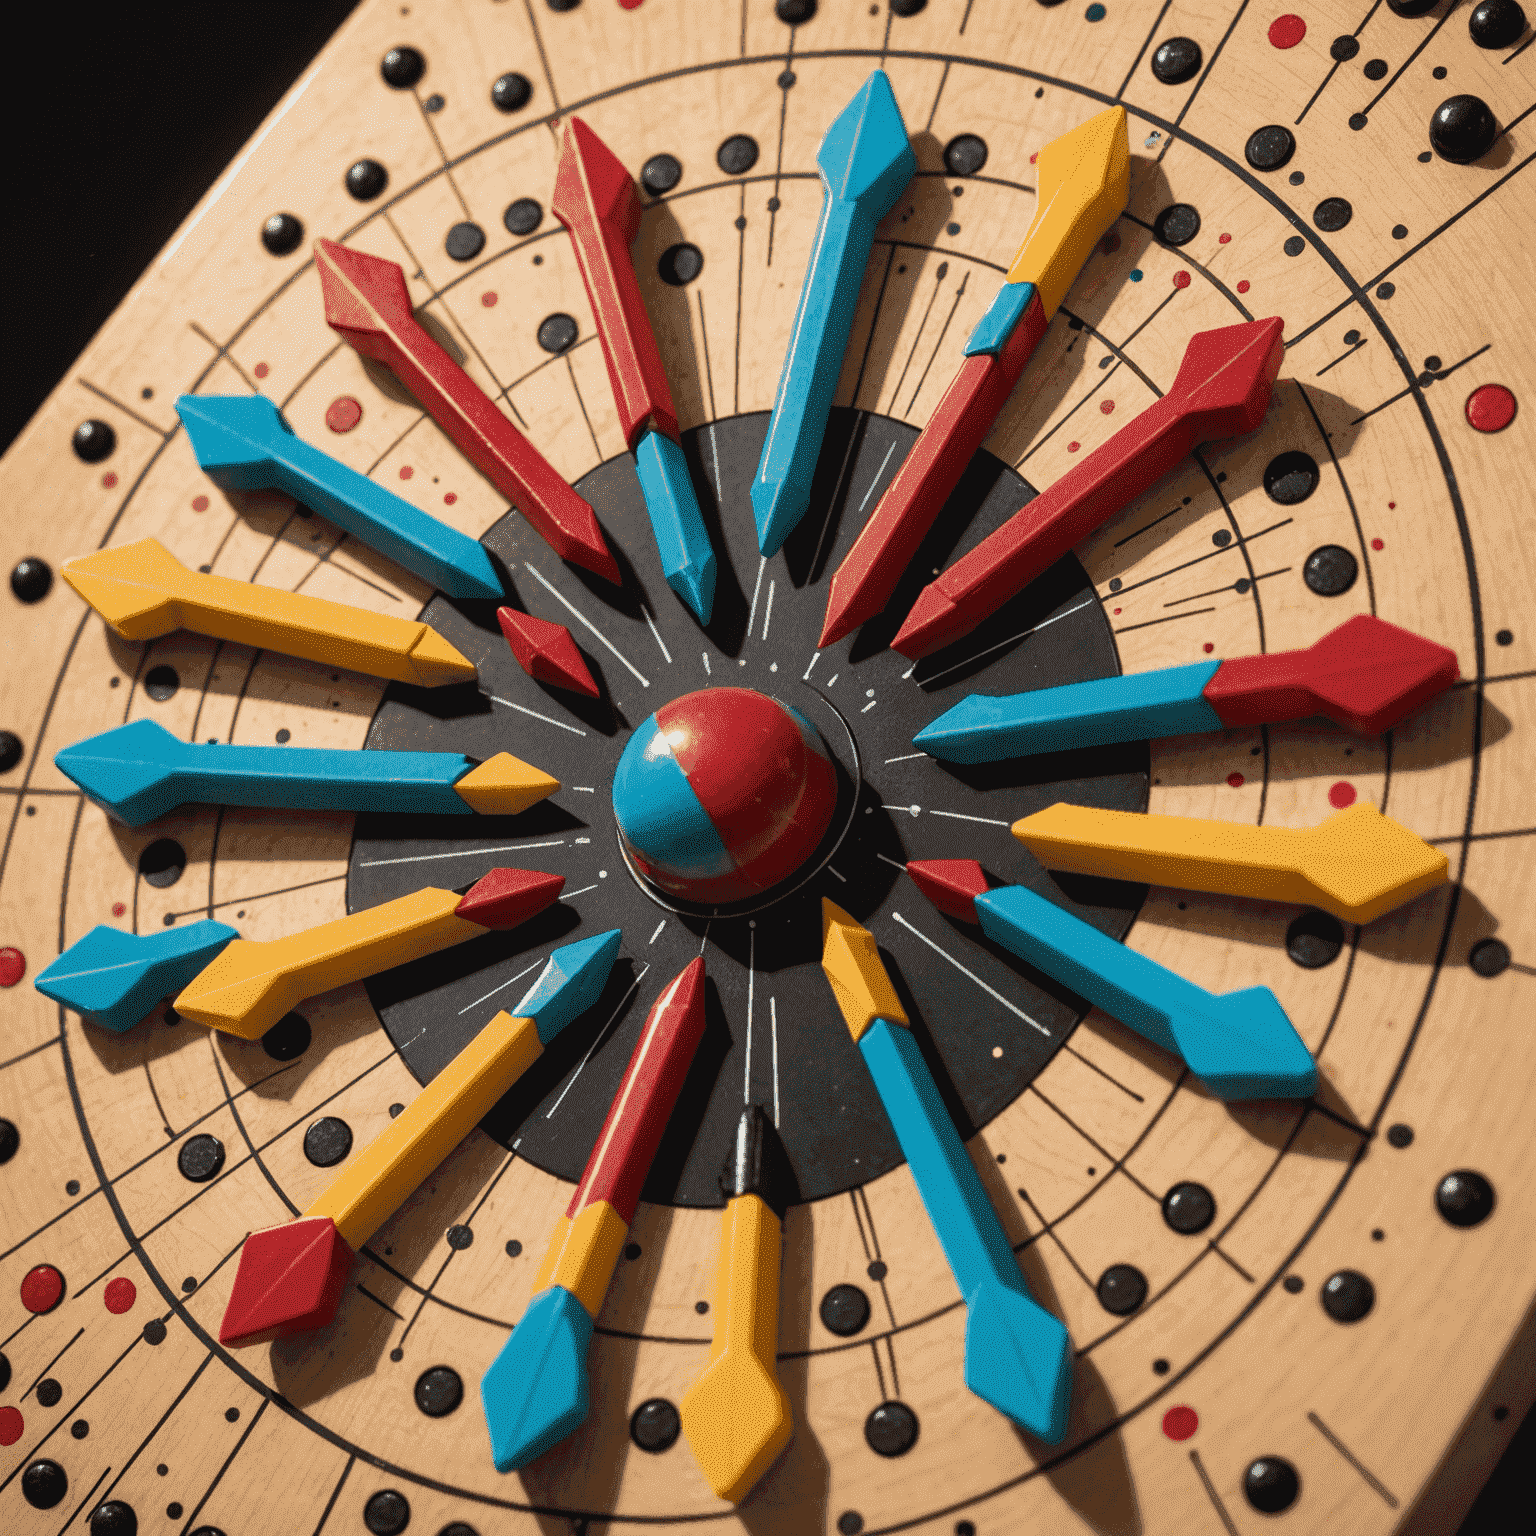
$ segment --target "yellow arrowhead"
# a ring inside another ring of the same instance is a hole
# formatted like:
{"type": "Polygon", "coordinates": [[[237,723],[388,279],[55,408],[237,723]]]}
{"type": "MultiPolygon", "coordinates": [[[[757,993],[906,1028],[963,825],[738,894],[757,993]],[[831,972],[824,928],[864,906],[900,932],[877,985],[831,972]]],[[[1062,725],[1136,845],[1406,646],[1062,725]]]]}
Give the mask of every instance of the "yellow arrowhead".
{"type": "Polygon", "coordinates": [[[1116,105],[1047,144],[1037,156],[1038,201],[1035,216],[1006,276],[1009,283],[1032,282],[1037,288],[1047,320],[1055,313],[1096,243],[1125,208],[1129,193],[1129,153],[1126,109],[1116,105]]]}
{"type": "Polygon", "coordinates": [[[1013,835],[1049,868],[1206,892],[1290,902],[1317,907],[1347,921],[1366,924],[1448,879],[1448,857],[1365,801],[1308,828],[1255,827],[1194,818],[1135,814],[1059,803],[1013,824],[1013,835]]]}
{"type": "Polygon", "coordinates": [[[476,812],[482,814],[517,814],[561,788],[559,781],[506,752],[501,752],[483,762],[459,779],[454,786],[455,791],[476,812]]]}
{"type": "Polygon", "coordinates": [[[874,936],[841,908],[824,898],[822,902],[823,934],[822,966],[855,1044],[878,1018],[904,1026],[909,1022],[878,953],[874,936]]]}

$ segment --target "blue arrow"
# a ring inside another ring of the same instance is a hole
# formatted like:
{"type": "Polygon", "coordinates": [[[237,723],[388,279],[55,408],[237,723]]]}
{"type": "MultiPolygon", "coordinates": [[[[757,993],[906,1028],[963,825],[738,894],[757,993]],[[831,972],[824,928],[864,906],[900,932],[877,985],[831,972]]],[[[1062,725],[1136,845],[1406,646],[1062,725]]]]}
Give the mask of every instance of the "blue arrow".
{"type": "Polygon", "coordinates": [[[999,697],[971,694],[931,722],[913,738],[914,745],[938,759],[949,762],[978,763],[1101,744],[1222,731],[1224,723],[1202,692],[1222,663],[1210,661],[1180,667],[1081,682],[999,697]]]}
{"type": "Polygon", "coordinates": [[[297,437],[272,401],[262,396],[180,396],[175,404],[201,468],[224,490],[278,489],[320,513],[362,541],[428,581],[450,597],[501,599],[504,589],[485,550],[478,542],[441,522],[297,437]]]}
{"type": "Polygon", "coordinates": [[[817,157],[823,185],[823,204],[759,467],[751,491],[760,550],[766,556],[775,554],[809,509],[811,485],[877,225],[893,206],[918,166],[887,76],[877,69],[827,130],[817,157]]]}
{"type": "Polygon", "coordinates": [[[974,908],[984,931],[1000,945],[1164,1048],[1180,1056],[1208,1088],[1221,1099],[1308,1097],[1317,1089],[1315,1062],[1271,990],[1261,985],[1217,996],[1115,940],[1028,888],[1016,885],[996,888],[974,898],[974,908]]]}
{"type": "Polygon", "coordinates": [[[513,1018],[533,1018],[541,1045],[547,1045],[572,1021],[596,1004],[608,979],[622,939],[622,930],[616,929],[554,950],[539,977],[511,1012],[513,1018]]]}
{"type": "Polygon", "coordinates": [[[711,619],[716,580],[716,557],[709,538],[681,446],[654,428],[642,439],[636,450],[636,464],[642,490],[666,582],[704,625],[711,619]]]}
{"type": "Polygon", "coordinates": [[[1031,1298],[1007,1238],[910,1030],[877,1018],[858,1042],[967,1307],[964,1376],[970,1390],[1026,1429],[1050,1443],[1061,1441],[1066,1429],[1072,1381],[1072,1350],[1066,1326],[1031,1298]]]}
{"type": "Polygon", "coordinates": [[[361,751],[185,743],[151,720],[142,718],[66,748],[56,754],[55,765],[111,816],[132,826],[142,826],[188,802],[289,809],[317,809],[470,815],[474,809],[454,790],[454,783],[475,767],[472,759],[457,753],[361,751]]]}
{"type": "Polygon", "coordinates": [[[585,1420],[589,1410],[589,1375],[586,1358],[595,1322],[574,1294],[563,1286],[551,1285],[536,1294],[481,1381],[482,1404],[492,1439],[493,1462],[499,1473],[521,1468],[572,1434],[585,1420]]]}
{"type": "Polygon", "coordinates": [[[194,924],[139,936],[98,924],[37,975],[34,985],[39,992],[112,1032],[122,1033],[146,1016],[161,998],[177,994],[239,934],[235,929],[208,919],[194,924]]]}

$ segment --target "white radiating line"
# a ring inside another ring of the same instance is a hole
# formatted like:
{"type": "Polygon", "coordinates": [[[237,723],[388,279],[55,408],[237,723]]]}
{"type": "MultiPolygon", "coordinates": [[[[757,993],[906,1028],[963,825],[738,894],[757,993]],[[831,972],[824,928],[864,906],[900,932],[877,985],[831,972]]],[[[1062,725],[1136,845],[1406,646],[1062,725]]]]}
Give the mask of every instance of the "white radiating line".
{"type": "Polygon", "coordinates": [[[877,706],[878,700],[872,700],[863,707],[860,713],[866,713],[877,706]]]}
{"type": "Polygon", "coordinates": [[[841,673],[834,673],[834,674],[826,686],[830,689],[834,685],[841,673]]]}
{"type": "Polygon", "coordinates": [[[613,1013],[594,1039],[566,1086],[546,1115],[546,1120],[551,1119],[563,1100],[575,1083],[590,1058],[607,1033],[609,1028],[637,989],[644,976],[650,967],[648,962],[635,977],[630,988],[626,992],[613,1013]]]}
{"type": "Polygon", "coordinates": [[[828,871],[842,883],[847,883],[846,877],[829,864],[827,867],[828,871]]]}
{"type": "Polygon", "coordinates": [[[563,846],[564,840],[529,844],[505,845],[493,848],[479,848],[443,853],[363,861],[360,867],[370,867],[387,866],[446,859],[494,854],[504,852],[521,852],[527,849],[563,846]]]}
{"type": "Polygon", "coordinates": [[[749,612],[748,631],[749,637],[752,632],[755,622],[755,614],[761,586],[762,579],[766,565],[766,556],[761,556],[749,612]]]}
{"type": "Polygon", "coordinates": [[[650,937],[649,943],[653,944],[663,931],[666,925],[666,920],[662,920],[658,925],[656,929],[650,937]]]}
{"type": "Polygon", "coordinates": [[[775,1127],[779,1127],[780,1113],[778,1062],[776,1015],[776,998],[770,997],[770,1012],[772,1059],[774,1094],[774,1119],[775,1127]]]}
{"type": "Polygon", "coordinates": [[[723,508],[723,492],[720,476],[720,465],[716,435],[716,424],[712,422],[710,428],[710,439],[714,476],[717,492],[717,506],[723,508]]]}
{"type": "Polygon", "coordinates": [[[888,449],[887,453],[869,487],[858,509],[860,513],[864,511],[874,493],[875,487],[879,482],[891,457],[894,452],[895,442],[893,441],[888,449]]]}
{"type": "Polygon", "coordinates": [[[899,861],[893,860],[882,854],[876,853],[876,858],[901,871],[905,872],[907,866],[899,861]]]}
{"type": "Polygon", "coordinates": [[[915,804],[909,806],[903,805],[891,805],[882,803],[879,808],[894,811],[905,812],[915,817],[920,813],[921,807],[915,804]]]}
{"type": "Polygon", "coordinates": [[[525,561],[524,565],[531,575],[596,637],[630,672],[644,687],[649,687],[649,681],[586,616],[583,612],[562,595],[532,564],[525,561]]]}
{"type": "Polygon", "coordinates": [[[886,765],[908,760],[925,757],[929,754],[922,752],[912,753],[885,760],[886,765]]]}
{"type": "Polygon", "coordinates": [[[566,723],[497,696],[490,696],[492,702],[508,707],[537,719],[545,723],[564,729],[585,738],[586,732],[566,723]]]}
{"type": "Polygon", "coordinates": [[[776,580],[771,580],[767,601],[765,605],[765,618],[762,639],[767,641],[772,608],[776,591],[776,580]]]}
{"type": "Polygon", "coordinates": [[[259,133],[230,166],[174,241],[161,255],[158,264],[161,268],[168,263],[206,215],[216,204],[245,165],[292,108],[298,104],[319,71],[318,64],[294,89],[269,119],[259,133]]]}
{"type": "Polygon", "coordinates": [[[587,786],[570,786],[575,792],[595,793],[595,788],[587,786]]]}
{"type": "Polygon", "coordinates": [[[751,1075],[753,1032],[753,1018],[755,971],[755,928],[749,928],[749,957],[747,1025],[744,1079],[744,1104],[751,1103],[751,1075]]]}
{"type": "Polygon", "coordinates": [[[1050,1031],[994,989],[897,913],[892,913],[893,920],[911,932],[985,992],[1049,1039],[1050,1031]]]}
{"type": "Polygon", "coordinates": [[[707,675],[712,675],[708,653],[706,651],[702,653],[703,664],[707,675]]]}
{"type": "Polygon", "coordinates": [[[909,679],[912,675],[916,668],[918,662],[914,662],[906,671],[901,674],[902,680],[909,679]]]}
{"type": "Polygon", "coordinates": [[[564,893],[563,899],[568,900],[572,899],[577,895],[584,894],[598,888],[596,884],[593,884],[575,891],[564,893]]]}
{"type": "Polygon", "coordinates": [[[459,1016],[463,1015],[506,988],[510,986],[536,968],[541,963],[537,961],[515,975],[466,1007],[459,1010],[459,1016]]]}
{"type": "Polygon", "coordinates": [[[1001,826],[1011,826],[1009,821],[937,810],[930,810],[929,814],[937,816],[1001,826]]]}
{"type": "Polygon", "coordinates": [[[666,661],[670,666],[672,660],[670,653],[654,623],[652,616],[648,608],[642,605],[642,609],[651,632],[666,661]]]}
{"type": "Polygon", "coordinates": [[[813,654],[807,667],[805,672],[802,677],[802,681],[808,681],[811,673],[821,653],[818,649],[813,654]]]}
{"type": "Polygon", "coordinates": [[[940,672],[922,680],[924,687],[933,684],[940,678],[961,667],[968,666],[994,651],[1031,635],[1098,601],[1094,596],[1059,614],[1054,615],[1029,629],[1006,639],[940,672]]]}
{"type": "Polygon", "coordinates": [[[699,952],[702,956],[707,941],[709,929],[712,924],[712,919],[706,921],[705,927],[701,937],[700,950],[699,952]]]}

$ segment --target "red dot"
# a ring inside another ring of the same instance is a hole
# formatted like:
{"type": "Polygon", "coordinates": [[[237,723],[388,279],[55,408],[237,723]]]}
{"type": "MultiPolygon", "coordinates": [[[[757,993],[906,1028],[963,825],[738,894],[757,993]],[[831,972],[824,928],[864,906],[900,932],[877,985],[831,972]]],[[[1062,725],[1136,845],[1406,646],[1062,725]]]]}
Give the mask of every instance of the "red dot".
{"type": "Polygon", "coordinates": [[[1181,270],[1173,277],[1173,286],[1177,289],[1185,289],[1190,285],[1191,279],[1190,273],[1186,270],[1181,270]]]}
{"type": "Polygon", "coordinates": [[[57,1305],[64,1293],[64,1279],[61,1273],[51,1265],[43,1264],[35,1267],[23,1278],[20,1288],[21,1301],[26,1310],[35,1314],[47,1313],[57,1305]]]}
{"type": "Polygon", "coordinates": [[[1230,233],[1223,232],[1219,237],[1219,243],[1224,245],[1231,242],[1232,237],[1230,233]]]}
{"type": "Polygon", "coordinates": [[[1207,642],[1203,644],[1203,649],[1206,654],[1211,654],[1214,650],[1214,644],[1211,642],[1207,642]]]}
{"type": "Polygon", "coordinates": [[[1107,399],[1100,402],[1100,407],[1101,413],[1107,415],[1112,414],[1115,408],[1115,402],[1111,399],[1107,399]]]}
{"type": "Polygon", "coordinates": [[[1328,789],[1328,800],[1335,809],[1344,809],[1355,803],[1357,796],[1357,792],[1353,786],[1345,781],[1338,781],[1328,789]]]}
{"type": "Polygon", "coordinates": [[[118,478],[115,472],[109,471],[102,476],[101,483],[104,488],[111,489],[115,487],[118,482],[118,478]]]}
{"type": "Polygon", "coordinates": [[[620,8],[629,11],[637,10],[644,2],[644,0],[619,0],[620,8]]]}
{"type": "Polygon", "coordinates": [[[498,296],[496,292],[492,291],[488,291],[481,295],[481,302],[483,307],[490,308],[495,307],[498,301],[498,296]]]}
{"type": "Polygon", "coordinates": [[[1100,251],[1105,254],[1110,254],[1118,250],[1121,245],[1121,237],[1117,231],[1111,230],[1103,236],[1100,242],[1100,251]]]}
{"type": "Polygon", "coordinates": [[[340,434],[353,430],[359,423],[363,414],[361,405],[354,397],[342,396],[334,400],[327,409],[325,416],[326,424],[331,431],[340,434]]]}
{"type": "Polygon", "coordinates": [[[256,378],[263,379],[267,377],[270,371],[268,364],[261,362],[255,365],[253,371],[256,378]]]}
{"type": "Polygon", "coordinates": [[[1226,781],[1229,786],[1235,789],[1242,787],[1245,781],[1244,775],[1240,772],[1234,772],[1229,774],[1226,781]]]}
{"type": "Polygon", "coordinates": [[[444,495],[443,501],[447,505],[454,505],[457,500],[457,493],[449,492],[444,495]]]}
{"type": "Polygon", "coordinates": [[[1079,450],[1081,446],[1080,442],[1073,440],[1067,446],[1067,451],[1071,452],[1075,452],[1079,450]]]}
{"type": "Polygon", "coordinates": [[[411,479],[414,473],[413,467],[409,465],[400,467],[399,476],[402,480],[407,480],[411,479]]]}
{"type": "Polygon", "coordinates": [[[1236,286],[1236,291],[1240,294],[1247,293],[1250,289],[1250,284],[1248,280],[1240,280],[1236,286]]]}
{"type": "Polygon", "coordinates": [[[1389,501],[1388,506],[1389,509],[1395,509],[1396,505],[1397,505],[1395,501],[1389,501]]]}
{"type": "Polygon", "coordinates": [[[8,988],[17,984],[23,977],[26,967],[25,957],[18,949],[8,946],[0,949],[0,987],[8,988]]]}
{"type": "Polygon", "coordinates": [[[24,1419],[20,1412],[13,1406],[0,1407],[0,1446],[9,1446],[17,1442],[24,1431],[24,1419]]]}
{"type": "Polygon", "coordinates": [[[209,500],[206,496],[200,495],[193,499],[191,505],[193,510],[197,512],[203,512],[207,510],[209,505],[209,500]]]}
{"type": "Polygon", "coordinates": [[[136,1299],[136,1288],[131,1280],[125,1277],[118,1277],[109,1282],[105,1289],[103,1298],[106,1309],[112,1314],[124,1314],[134,1306],[136,1299]]]}
{"type": "Polygon", "coordinates": [[[1195,1410],[1187,1406],[1179,1405],[1168,1409],[1162,1420],[1163,1433],[1170,1439],[1176,1441],[1185,1441],[1195,1434],[1199,1425],[1199,1418],[1195,1410]]]}
{"type": "Polygon", "coordinates": [[[1032,166],[1038,161],[1038,152],[1031,154],[1029,162],[1032,166]]]}
{"type": "Polygon", "coordinates": [[[1303,40],[1306,34],[1307,26],[1303,18],[1294,14],[1285,14],[1278,17],[1272,22],[1268,31],[1268,39],[1272,46],[1281,50],[1293,48],[1303,40]]]}
{"type": "Polygon", "coordinates": [[[113,916],[119,918],[126,914],[127,908],[125,903],[121,902],[117,902],[113,904],[111,911],[113,916]]]}
{"type": "Polygon", "coordinates": [[[1113,614],[1117,616],[1121,614],[1122,609],[1118,607],[1113,609],[1113,614]]]}
{"type": "Polygon", "coordinates": [[[1371,548],[1375,551],[1381,551],[1384,547],[1384,542],[1379,538],[1375,538],[1371,540],[1371,548]]]}
{"type": "Polygon", "coordinates": [[[1504,385],[1490,384],[1479,387],[1468,397],[1465,407],[1466,420],[1476,430],[1486,433],[1498,432],[1508,426],[1516,414],[1517,402],[1513,393],[1504,385]]]}

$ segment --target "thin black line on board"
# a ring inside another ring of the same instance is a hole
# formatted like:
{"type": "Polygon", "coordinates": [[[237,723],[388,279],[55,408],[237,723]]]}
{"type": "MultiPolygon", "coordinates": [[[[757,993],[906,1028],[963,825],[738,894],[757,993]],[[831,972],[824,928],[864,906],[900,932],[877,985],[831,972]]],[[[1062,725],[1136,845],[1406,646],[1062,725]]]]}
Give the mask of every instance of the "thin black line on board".
{"type": "MultiPolygon", "coordinates": [[[[561,104],[555,86],[543,40],[533,10],[531,0],[524,0],[524,7],[533,36],[540,61],[541,69],[555,109],[554,116],[561,113],[561,104]]],[[[745,33],[745,18],[743,18],[743,40],[745,33]]]]}
{"type": "Polygon", "coordinates": [[[438,157],[443,166],[446,179],[455,198],[459,204],[465,220],[472,220],[473,216],[448,165],[448,159],[425,104],[421,99],[419,91],[414,84],[411,88],[411,95],[417,107],[421,120],[426,128],[438,157]]]}
{"type": "Polygon", "coordinates": [[[159,1433],[174,1412],[178,1408],[214,1358],[213,1350],[209,1350],[148,1433],[122,1467],[103,1495],[103,1501],[107,1500],[138,1458],[159,1433]]]}
{"type": "Polygon", "coordinates": [[[1191,1449],[1189,1453],[1191,1463],[1195,1470],[1207,1496],[1221,1521],[1227,1536],[1241,1536],[1238,1531],[1205,1468],[1197,1450],[1191,1449]]]}
{"type": "Polygon", "coordinates": [[[77,376],[76,383],[80,386],[150,430],[164,440],[174,432],[176,428],[166,429],[161,427],[109,393],[82,377],[77,376]]]}
{"type": "MultiPolygon", "coordinates": [[[[1266,629],[1261,594],[1249,548],[1250,539],[1244,536],[1233,509],[1224,490],[1225,473],[1219,474],[1212,471],[1204,447],[1195,447],[1191,455],[1216,495],[1228,521],[1233,537],[1233,544],[1224,547],[1240,549],[1250,586],[1258,635],[1258,649],[1261,654],[1267,650],[1266,629]]],[[[1264,806],[1262,795],[1258,820],[1262,822],[1264,806]]],[[[1263,790],[1267,794],[1267,775],[1263,790]]]]}
{"type": "Polygon", "coordinates": [[[1315,1412],[1309,1410],[1306,1417],[1339,1454],[1383,1500],[1390,1509],[1399,1508],[1399,1501],[1389,1490],[1349,1449],[1344,1443],[1321,1419],[1315,1412]]]}
{"type": "Polygon", "coordinates": [[[924,367],[910,400],[905,414],[910,415],[916,401],[924,386],[966,290],[971,272],[968,268],[955,292],[954,300],[940,330],[927,363],[924,367]]]}
{"type": "Polygon", "coordinates": [[[1374,97],[1360,111],[1359,115],[1366,116],[1388,93],[1407,69],[1434,38],[1449,19],[1455,7],[1451,5],[1425,35],[1403,63],[1374,97]]]}
{"type": "Polygon", "coordinates": [[[1182,106],[1172,126],[1172,130],[1156,156],[1156,163],[1160,165],[1174,142],[1179,129],[1200,91],[1214,69],[1230,37],[1247,9],[1249,0],[1241,0],[1236,12],[1182,106]]]}
{"type": "MultiPolygon", "coordinates": [[[[1127,210],[1120,216],[1151,234],[1156,248],[1170,254],[1178,261],[1197,271],[1205,281],[1217,290],[1249,322],[1255,318],[1240,297],[1212,272],[1209,266],[1203,264],[1187,253],[1182,247],[1172,246],[1157,237],[1154,228],[1127,210]]],[[[1145,327],[1144,322],[1133,335],[1145,327]]]]}
{"type": "Polygon", "coordinates": [[[95,1482],[81,1499],[59,1530],[58,1536],[64,1536],[64,1533],[94,1496],[97,1489],[110,1473],[112,1469],[109,1464],[98,1476],[95,1482]]]}
{"type": "Polygon", "coordinates": [[[779,198],[780,180],[783,163],[783,149],[789,92],[793,84],[793,61],[796,27],[791,24],[788,47],[784,56],[784,66],[780,76],[780,83],[789,77],[788,82],[779,84],[781,100],[780,105],[773,187],[769,202],[769,225],[765,265],[771,268],[779,198]]]}
{"type": "Polygon", "coordinates": [[[1356,503],[1341,463],[1333,447],[1331,434],[1327,432],[1304,384],[1296,380],[1296,387],[1326,449],[1331,464],[1338,477],[1350,514],[1366,577],[1370,612],[1373,617],[1378,611],[1372,564],[1368,544],[1365,538],[1356,503]]]}
{"type": "Polygon", "coordinates": [[[1115,93],[1114,99],[1117,103],[1123,96],[1160,27],[1173,1],[1164,0],[1161,8],[1146,34],[1124,79],[1115,93]]]}
{"type": "Polygon", "coordinates": [[[247,1425],[194,1508],[181,1528],[181,1536],[186,1536],[252,1434],[272,1399],[263,1395],[247,1425]]]}
{"type": "Polygon", "coordinates": [[[333,1511],[342,1491],[357,1460],[357,1456],[354,1452],[349,1457],[333,1489],[312,1535],[320,1536],[333,1511]]]}
{"type": "Polygon", "coordinates": [[[23,1402],[35,1389],[40,1382],[45,1379],[52,1368],[82,1336],[85,1331],[83,1325],[43,1368],[38,1373],[32,1382],[20,1396],[18,1401],[23,1402]]]}

